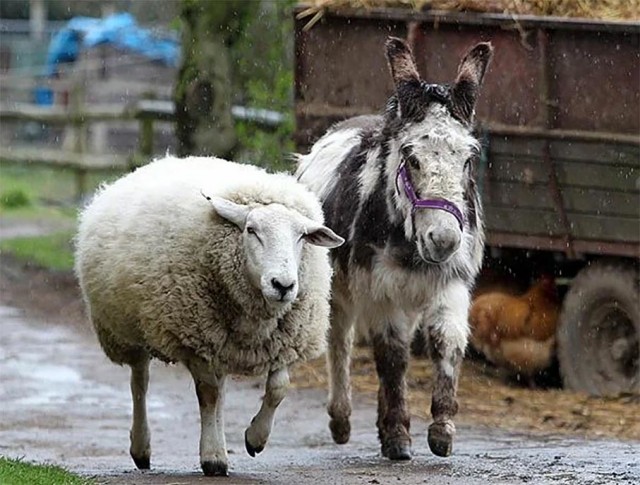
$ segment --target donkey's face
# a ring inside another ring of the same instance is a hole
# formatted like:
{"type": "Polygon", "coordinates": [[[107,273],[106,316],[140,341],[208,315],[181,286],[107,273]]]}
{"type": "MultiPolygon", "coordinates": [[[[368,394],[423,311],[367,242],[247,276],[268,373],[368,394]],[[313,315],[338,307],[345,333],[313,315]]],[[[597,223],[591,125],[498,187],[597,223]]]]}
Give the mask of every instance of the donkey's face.
{"type": "Polygon", "coordinates": [[[466,220],[464,195],[469,183],[471,159],[477,150],[478,143],[471,133],[476,98],[487,66],[492,54],[492,49],[489,43],[478,44],[462,59],[456,80],[450,85],[430,85],[420,79],[409,48],[402,40],[391,38],[387,43],[387,56],[397,93],[389,104],[386,115],[387,129],[393,133],[388,169],[388,175],[394,178],[395,202],[403,218],[406,236],[414,240],[421,259],[434,263],[440,263],[449,259],[460,246],[464,230],[468,227],[466,220]]]}

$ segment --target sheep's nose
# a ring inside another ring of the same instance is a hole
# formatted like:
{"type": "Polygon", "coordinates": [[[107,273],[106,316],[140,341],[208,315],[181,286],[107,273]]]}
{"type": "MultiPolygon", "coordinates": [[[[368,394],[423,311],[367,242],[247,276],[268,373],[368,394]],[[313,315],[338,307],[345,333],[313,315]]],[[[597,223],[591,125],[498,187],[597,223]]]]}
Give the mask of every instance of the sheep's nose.
{"type": "Polygon", "coordinates": [[[280,293],[281,300],[283,300],[286,294],[290,291],[294,289],[295,282],[291,282],[287,281],[283,282],[283,281],[276,278],[273,278],[271,281],[272,286],[280,293]]]}

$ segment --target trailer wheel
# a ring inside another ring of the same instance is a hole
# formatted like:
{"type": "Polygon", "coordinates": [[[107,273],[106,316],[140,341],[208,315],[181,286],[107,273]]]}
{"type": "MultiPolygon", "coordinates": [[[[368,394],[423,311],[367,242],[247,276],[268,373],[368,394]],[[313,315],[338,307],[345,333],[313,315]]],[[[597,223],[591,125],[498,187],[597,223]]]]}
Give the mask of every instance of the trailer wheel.
{"type": "Polygon", "coordinates": [[[573,281],[564,301],[557,336],[560,369],[565,387],[595,395],[615,395],[625,392],[640,392],[640,312],[638,270],[632,263],[629,268],[613,264],[595,263],[581,271],[573,281]]]}

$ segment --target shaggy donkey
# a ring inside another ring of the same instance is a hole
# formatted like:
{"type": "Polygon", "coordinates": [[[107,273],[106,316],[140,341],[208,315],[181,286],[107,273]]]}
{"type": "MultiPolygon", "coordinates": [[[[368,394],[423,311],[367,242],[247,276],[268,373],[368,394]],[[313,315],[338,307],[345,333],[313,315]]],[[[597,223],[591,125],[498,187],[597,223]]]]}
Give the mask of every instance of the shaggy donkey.
{"type": "Polygon", "coordinates": [[[329,412],[331,433],[336,444],[349,441],[351,405],[349,370],[354,321],[363,326],[372,344],[379,382],[377,426],[383,455],[394,460],[411,459],[410,419],[405,394],[410,340],[419,319],[424,318],[430,351],[437,367],[431,409],[434,422],[429,426],[428,443],[434,455],[450,456],[455,429],[452,419],[458,409],[456,393],[459,370],[467,342],[470,290],[481,265],[484,242],[480,203],[472,175],[472,163],[478,152],[478,142],[471,134],[476,99],[493,49],[489,43],[479,43],[463,58],[453,85],[432,85],[420,79],[409,47],[400,38],[387,39],[386,52],[396,91],[382,116],[360,116],[335,125],[315,144],[309,154],[300,157],[297,176],[322,199],[327,225],[348,240],[331,254],[335,271],[328,359],[330,378],[329,412]]]}

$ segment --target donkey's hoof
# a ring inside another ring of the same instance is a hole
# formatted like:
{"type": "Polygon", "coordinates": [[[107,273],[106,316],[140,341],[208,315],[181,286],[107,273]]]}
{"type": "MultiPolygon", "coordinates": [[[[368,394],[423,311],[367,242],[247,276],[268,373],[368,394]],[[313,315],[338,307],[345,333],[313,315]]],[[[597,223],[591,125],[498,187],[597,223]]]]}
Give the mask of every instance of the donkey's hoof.
{"type": "Polygon", "coordinates": [[[137,468],[141,470],[146,470],[150,469],[150,456],[140,456],[136,457],[132,453],[131,456],[137,468]]]}
{"type": "Polygon", "coordinates": [[[381,448],[382,455],[391,460],[403,461],[412,460],[411,448],[411,444],[409,440],[403,439],[397,439],[395,440],[389,440],[382,444],[382,450],[381,448]]]}
{"type": "Polygon", "coordinates": [[[429,428],[428,435],[428,444],[433,454],[443,457],[447,457],[452,454],[453,438],[455,434],[455,428],[453,423],[432,423],[429,428]]]}
{"type": "Polygon", "coordinates": [[[264,449],[264,445],[253,447],[255,446],[251,445],[248,439],[247,434],[248,430],[246,431],[245,432],[245,446],[248,453],[251,457],[255,457],[257,453],[258,454],[261,453],[264,449]]]}
{"type": "Polygon", "coordinates": [[[205,461],[201,463],[202,470],[205,476],[228,476],[228,464],[224,462],[220,461],[205,461]]]}
{"type": "Polygon", "coordinates": [[[351,430],[349,418],[345,419],[333,418],[330,421],[329,425],[334,442],[338,444],[344,444],[348,442],[350,438],[350,432],[351,430]]]}

